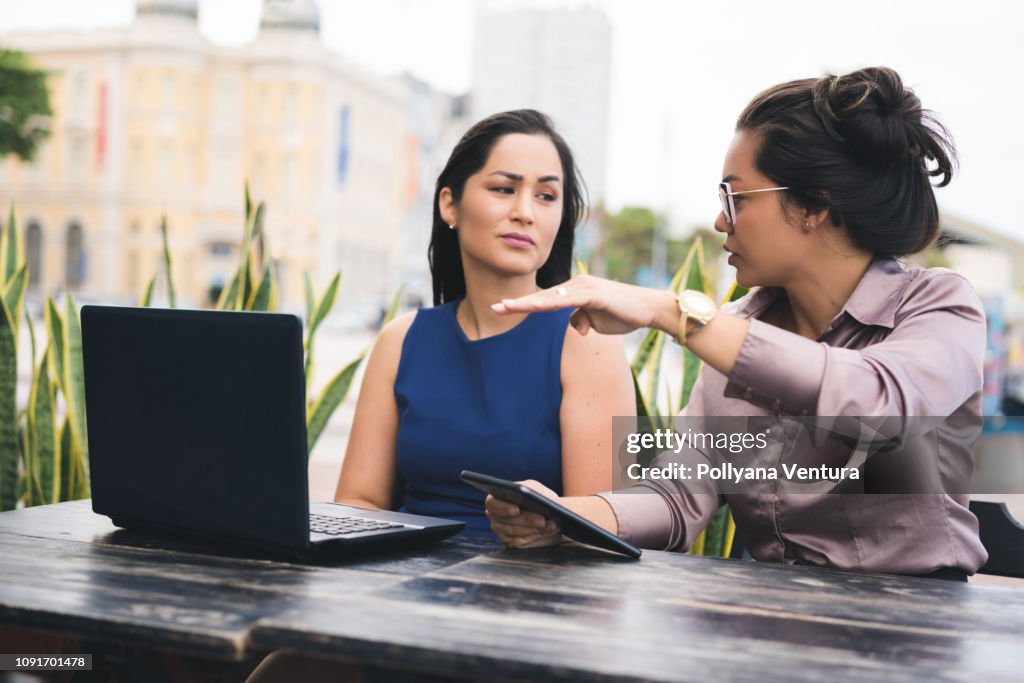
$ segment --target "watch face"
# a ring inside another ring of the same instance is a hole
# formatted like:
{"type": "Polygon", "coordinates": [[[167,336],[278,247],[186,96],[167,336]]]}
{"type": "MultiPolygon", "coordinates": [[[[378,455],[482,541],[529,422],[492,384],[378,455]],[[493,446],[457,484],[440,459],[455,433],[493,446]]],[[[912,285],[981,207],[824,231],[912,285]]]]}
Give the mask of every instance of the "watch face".
{"type": "Polygon", "coordinates": [[[681,300],[684,305],[691,315],[700,316],[710,315],[716,312],[716,307],[713,301],[707,296],[702,293],[691,290],[687,290],[682,295],[681,300]]]}

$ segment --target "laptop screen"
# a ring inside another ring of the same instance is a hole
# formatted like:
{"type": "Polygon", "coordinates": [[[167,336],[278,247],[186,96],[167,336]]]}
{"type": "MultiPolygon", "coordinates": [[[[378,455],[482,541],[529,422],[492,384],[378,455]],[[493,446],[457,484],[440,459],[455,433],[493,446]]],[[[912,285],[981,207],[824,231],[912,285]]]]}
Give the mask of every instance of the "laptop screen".
{"type": "Polygon", "coordinates": [[[296,548],[308,546],[308,503],[302,325],[295,315],[86,306],[82,308],[83,351],[89,455],[94,510],[127,525],[141,524],[195,531],[296,548]]]}

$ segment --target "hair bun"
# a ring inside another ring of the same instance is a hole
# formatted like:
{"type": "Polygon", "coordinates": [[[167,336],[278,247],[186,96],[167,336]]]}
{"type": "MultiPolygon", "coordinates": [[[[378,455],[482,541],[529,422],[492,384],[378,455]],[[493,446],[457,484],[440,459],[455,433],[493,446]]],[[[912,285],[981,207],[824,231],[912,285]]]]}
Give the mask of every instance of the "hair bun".
{"type": "Polygon", "coordinates": [[[854,156],[866,162],[881,165],[908,162],[920,165],[923,171],[933,176],[943,176],[940,186],[947,184],[953,175],[952,145],[947,131],[922,107],[919,99],[911,89],[905,87],[900,77],[894,70],[884,67],[869,67],[841,76],[827,75],[817,80],[812,89],[813,105],[826,131],[835,139],[848,147],[854,156]]]}

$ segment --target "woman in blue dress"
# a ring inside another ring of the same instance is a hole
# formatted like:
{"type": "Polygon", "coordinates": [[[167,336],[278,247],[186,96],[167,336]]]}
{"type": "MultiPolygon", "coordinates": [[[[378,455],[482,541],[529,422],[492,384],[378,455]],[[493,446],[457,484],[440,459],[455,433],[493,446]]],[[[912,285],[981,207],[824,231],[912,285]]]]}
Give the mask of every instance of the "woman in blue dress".
{"type": "Polygon", "coordinates": [[[606,489],[612,484],[612,416],[635,415],[634,391],[622,342],[615,336],[581,335],[568,323],[568,311],[499,316],[490,308],[494,303],[558,285],[570,278],[575,229],[585,213],[582,185],[570,149],[545,115],[529,109],[493,115],[473,126],[457,144],[436,183],[430,256],[435,306],[396,319],[383,330],[368,361],[336,495],[337,501],[368,508],[393,509],[466,521],[468,533],[491,534],[480,493],[459,481],[459,471],[470,469],[513,480],[535,479],[564,495],[582,495],[606,489]]]}

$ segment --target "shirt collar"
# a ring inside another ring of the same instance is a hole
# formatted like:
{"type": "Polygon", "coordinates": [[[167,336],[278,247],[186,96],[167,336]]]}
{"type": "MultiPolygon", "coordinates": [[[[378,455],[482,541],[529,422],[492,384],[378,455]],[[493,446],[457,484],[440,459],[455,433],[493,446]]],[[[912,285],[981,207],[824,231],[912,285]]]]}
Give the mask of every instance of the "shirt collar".
{"type": "MultiPolygon", "coordinates": [[[[910,276],[894,258],[877,256],[872,261],[853,292],[835,319],[840,318],[844,312],[865,325],[893,328],[895,319],[895,312],[899,304],[901,294],[909,280],[910,276]]],[[[782,292],[781,288],[773,287],[760,287],[753,290],[736,311],[742,317],[758,317],[782,292]]]]}

